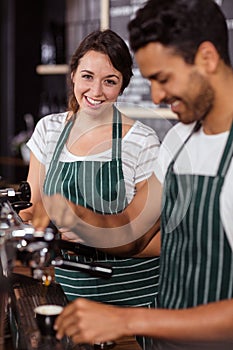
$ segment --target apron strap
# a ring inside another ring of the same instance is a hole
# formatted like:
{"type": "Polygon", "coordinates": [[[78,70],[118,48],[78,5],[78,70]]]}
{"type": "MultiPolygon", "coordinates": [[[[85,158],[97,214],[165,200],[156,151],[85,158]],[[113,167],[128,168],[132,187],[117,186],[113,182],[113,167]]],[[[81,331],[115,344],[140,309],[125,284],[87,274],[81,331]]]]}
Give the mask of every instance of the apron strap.
{"type": "Polygon", "coordinates": [[[53,156],[53,162],[57,162],[58,161],[63,148],[66,142],[67,138],[74,123],[76,117],[74,114],[69,120],[65,126],[57,142],[57,143],[53,156]]]}
{"type": "Polygon", "coordinates": [[[224,177],[226,174],[231,163],[231,162],[233,155],[233,122],[232,124],[227,141],[226,140],[226,145],[222,156],[218,170],[217,175],[222,176],[224,177]]]}
{"type": "MultiPolygon", "coordinates": [[[[121,150],[122,128],[122,119],[120,111],[113,105],[113,117],[112,138],[112,159],[120,159],[121,157],[121,150]]],[[[53,162],[57,162],[64,147],[68,136],[70,132],[76,118],[76,115],[73,115],[67,123],[64,128],[58,140],[57,145],[54,152],[53,158],[53,162]]]]}
{"type": "Polygon", "coordinates": [[[199,121],[197,121],[194,126],[191,132],[185,140],[173,158],[169,166],[169,168],[173,167],[174,164],[179,155],[185,146],[186,144],[195,132],[196,133],[201,127],[201,122],[199,121]]]}
{"type": "Polygon", "coordinates": [[[122,132],[122,119],[120,111],[113,105],[113,122],[112,141],[112,159],[120,159],[121,157],[121,150],[122,132]]]}

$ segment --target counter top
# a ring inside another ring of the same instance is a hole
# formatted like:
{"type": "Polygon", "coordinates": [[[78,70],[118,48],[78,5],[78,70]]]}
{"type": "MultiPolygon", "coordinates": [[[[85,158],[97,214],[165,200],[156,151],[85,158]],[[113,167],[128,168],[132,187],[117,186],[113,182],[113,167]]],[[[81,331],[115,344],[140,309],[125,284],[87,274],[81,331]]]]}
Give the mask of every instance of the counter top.
{"type": "Polygon", "coordinates": [[[112,349],[115,350],[141,350],[141,348],[137,342],[133,337],[126,337],[121,339],[116,342],[116,346],[112,349]]]}
{"type": "MultiPolygon", "coordinates": [[[[125,337],[116,341],[116,345],[110,350],[141,350],[141,348],[134,338],[129,337],[125,337]]],[[[0,344],[0,350],[13,350],[14,348],[11,339],[6,339],[5,344],[0,344]]],[[[73,350],[95,350],[94,347],[90,346],[78,346],[78,345],[74,347],[73,350]]],[[[61,350],[61,348],[58,344],[60,343],[57,343],[58,347],[55,346],[54,349],[59,349],[61,350]]],[[[36,350],[36,347],[33,348],[36,350]]],[[[52,348],[49,349],[52,350],[52,348]]]]}
{"type": "MultiPolygon", "coordinates": [[[[51,301],[56,304],[65,305],[66,301],[65,297],[60,285],[53,283],[48,287],[44,287],[39,281],[33,279],[29,269],[16,264],[11,280],[11,293],[12,309],[15,320],[13,323],[13,329],[17,329],[16,334],[13,334],[12,340],[14,345],[16,338],[20,345],[17,349],[24,350],[94,350],[98,350],[94,347],[89,345],[77,345],[71,344],[69,340],[64,339],[60,342],[56,341],[55,338],[48,339],[48,338],[41,337],[36,325],[33,314],[34,304],[39,303],[43,304],[51,301]]],[[[114,350],[141,350],[141,348],[134,337],[124,337],[124,338],[117,340],[115,346],[110,349],[114,350]]],[[[0,350],[12,350],[15,348],[12,344],[11,340],[9,338],[0,350]]]]}

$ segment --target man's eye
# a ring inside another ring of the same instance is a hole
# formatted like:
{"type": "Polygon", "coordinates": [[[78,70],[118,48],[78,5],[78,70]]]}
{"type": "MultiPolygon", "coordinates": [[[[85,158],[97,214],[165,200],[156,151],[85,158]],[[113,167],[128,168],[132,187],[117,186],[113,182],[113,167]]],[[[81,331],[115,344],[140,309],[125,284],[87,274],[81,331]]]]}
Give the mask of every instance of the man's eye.
{"type": "Polygon", "coordinates": [[[168,81],[168,79],[166,78],[162,79],[158,79],[158,83],[162,84],[166,84],[168,81]]]}

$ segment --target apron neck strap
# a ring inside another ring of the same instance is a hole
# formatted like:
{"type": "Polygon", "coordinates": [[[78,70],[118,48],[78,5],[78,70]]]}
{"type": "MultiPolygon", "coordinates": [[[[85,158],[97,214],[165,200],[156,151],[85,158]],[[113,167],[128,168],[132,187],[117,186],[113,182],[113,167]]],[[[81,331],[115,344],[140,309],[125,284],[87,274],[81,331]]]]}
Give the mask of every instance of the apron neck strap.
{"type": "Polygon", "coordinates": [[[120,159],[121,157],[121,149],[122,131],[122,119],[120,111],[113,105],[113,120],[112,139],[112,159],[120,159]]]}
{"type": "Polygon", "coordinates": [[[65,126],[59,138],[57,143],[57,147],[55,149],[53,159],[54,157],[54,161],[58,161],[60,155],[62,150],[63,149],[66,142],[68,136],[76,118],[76,115],[72,115],[72,116],[68,121],[65,126]]]}
{"type": "Polygon", "coordinates": [[[229,134],[224,150],[219,166],[217,174],[221,176],[225,176],[231,163],[233,155],[233,121],[231,127],[229,134]]]}
{"type": "Polygon", "coordinates": [[[170,166],[173,166],[174,163],[185,146],[186,144],[192,136],[195,133],[200,130],[201,125],[200,121],[197,121],[194,126],[191,132],[182,144],[180,148],[178,150],[170,164],[170,166]]]}
{"type": "MultiPolygon", "coordinates": [[[[122,119],[120,111],[113,105],[113,117],[112,138],[112,159],[120,159],[121,157],[121,150],[122,128],[122,119]]],[[[76,118],[76,115],[73,115],[66,124],[58,140],[56,150],[55,148],[54,157],[54,161],[58,161],[59,158],[63,148],[64,148],[67,138],[68,137],[72,127],[76,118]]]]}

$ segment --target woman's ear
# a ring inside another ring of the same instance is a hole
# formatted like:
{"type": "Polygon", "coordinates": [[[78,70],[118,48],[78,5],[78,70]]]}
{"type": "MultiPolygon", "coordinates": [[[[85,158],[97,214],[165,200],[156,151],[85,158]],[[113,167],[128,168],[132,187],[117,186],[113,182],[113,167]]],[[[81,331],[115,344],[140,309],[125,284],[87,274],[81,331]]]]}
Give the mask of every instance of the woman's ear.
{"type": "Polygon", "coordinates": [[[218,52],[216,48],[211,42],[207,41],[201,43],[197,51],[195,58],[195,64],[200,66],[201,64],[202,68],[204,68],[207,73],[211,73],[215,71],[216,70],[220,60],[220,57],[218,52]]]}

